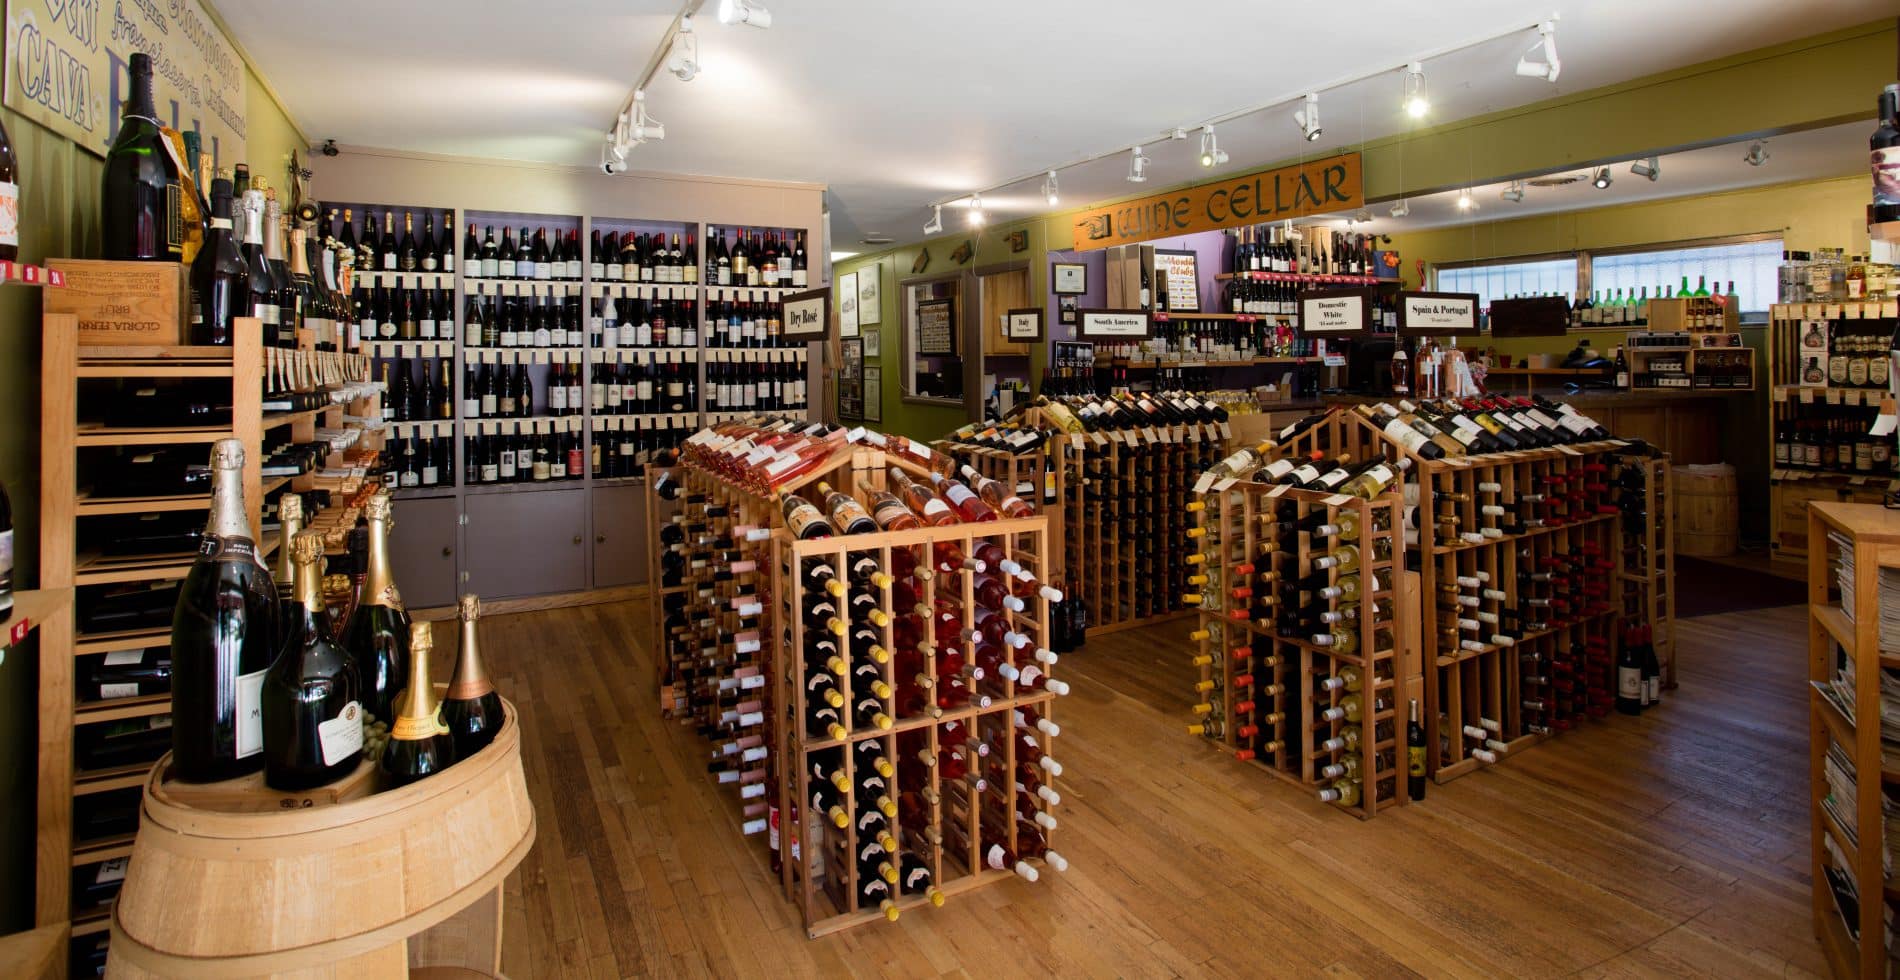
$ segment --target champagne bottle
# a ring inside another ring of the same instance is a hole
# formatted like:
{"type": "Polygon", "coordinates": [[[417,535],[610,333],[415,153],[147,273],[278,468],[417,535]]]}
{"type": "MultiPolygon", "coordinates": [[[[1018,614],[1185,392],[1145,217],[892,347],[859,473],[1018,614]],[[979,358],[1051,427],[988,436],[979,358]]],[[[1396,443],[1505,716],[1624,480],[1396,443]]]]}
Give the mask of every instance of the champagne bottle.
{"type": "Polygon", "coordinates": [[[323,539],[320,533],[306,530],[290,543],[296,565],[297,619],[289,625],[283,649],[266,674],[261,695],[266,784],[277,790],[297,791],[327,784],[351,772],[362,758],[364,728],[357,672],[349,654],[331,639],[333,633],[322,594],[323,539]]]}
{"type": "Polygon", "coordinates": [[[195,345],[230,346],[233,342],[234,318],[251,314],[248,287],[248,269],[233,228],[231,181],[221,176],[212,182],[210,231],[193,264],[191,282],[193,294],[190,342],[195,345]]]}
{"type": "MultiPolygon", "coordinates": [[[[294,612],[288,607],[296,601],[294,582],[294,564],[289,546],[279,545],[273,570],[273,577],[281,611],[287,617],[294,612]]],[[[280,526],[280,542],[290,543],[304,528],[301,496],[294,492],[285,492],[278,498],[278,514],[280,526]]]]}
{"type": "Polygon", "coordinates": [[[390,728],[389,741],[379,759],[382,788],[393,789],[418,781],[441,771],[457,760],[455,744],[441,718],[442,709],[430,678],[429,655],[432,649],[432,633],[429,623],[414,623],[409,626],[407,645],[411,654],[407,679],[398,714],[390,728]]]}
{"type": "Polygon", "coordinates": [[[238,439],[224,439],[214,444],[211,460],[213,472],[212,500],[198,558],[179,588],[171,632],[173,679],[172,739],[175,773],[189,783],[217,781],[256,771],[262,764],[261,694],[265,675],[280,645],[277,594],[269,572],[257,553],[244,501],[244,447],[238,439]]]}
{"type": "Polygon", "coordinates": [[[479,653],[477,639],[480,604],[478,596],[466,594],[459,599],[460,638],[455,666],[442,708],[443,720],[453,741],[456,759],[466,759],[482,749],[493,739],[504,723],[503,707],[479,653]]]}
{"type": "Polygon", "coordinates": [[[361,698],[366,724],[379,729],[391,723],[396,713],[395,696],[406,682],[411,655],[408,646],[410,624],[389,565],[388,534],[393,522],[389,492],[383,490],[372,496],[363,509],[368,525],[368,555],[364,581],[360,587],[358,600],[343,634],[342,645],[354,660],[361,685],[361,698]]]}
{"type": "Polygon", "coordinates": [[[153,93],[153,67],[150,54],[135,52],[129,56],[130,96],[123,105],[121,127],[105,157],[100,208],[103,228],[100,253],[104,259],[182,261],[184,235],[179,164],[159,125],[153,93]]]}

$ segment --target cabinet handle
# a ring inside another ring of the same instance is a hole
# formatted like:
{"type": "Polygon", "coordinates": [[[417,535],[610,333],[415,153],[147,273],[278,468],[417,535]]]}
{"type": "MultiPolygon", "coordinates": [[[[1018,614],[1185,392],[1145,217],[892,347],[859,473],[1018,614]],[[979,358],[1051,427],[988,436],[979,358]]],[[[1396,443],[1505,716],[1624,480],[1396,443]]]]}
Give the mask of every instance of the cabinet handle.
{"type": "Polygon", "coordinates": [[[596,539],[596,543],[604,543],[607,539],[604,534],[597,534],[596,539]]]}
{"type": "Polygon", "coordinates": [[[448,558],[452,556],[452,548],[445,546],[442,550],[442,555],[444,558],[448,558]]]}
{"type": "Polygon", "coordinates": [[[583,539],[581,535],[575,535],[572,540],[573,545],[580,545],[583,539]]]}

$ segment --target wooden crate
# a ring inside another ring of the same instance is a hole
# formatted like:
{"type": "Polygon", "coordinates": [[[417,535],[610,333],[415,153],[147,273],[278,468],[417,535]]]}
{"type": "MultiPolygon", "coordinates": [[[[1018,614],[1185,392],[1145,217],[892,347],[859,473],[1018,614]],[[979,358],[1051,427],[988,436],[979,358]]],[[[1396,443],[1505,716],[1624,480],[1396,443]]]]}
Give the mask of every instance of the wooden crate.
{"type": "Polygon", "coordinates": [[[186,344],[190,307],[189,266],[182,263],[49,258],[48,268],[65,274],[66,288],[44,290],[44,314],[69,314],[76,318],[76,337],[80,345],[136,345],[173,346],[186,344]]]}

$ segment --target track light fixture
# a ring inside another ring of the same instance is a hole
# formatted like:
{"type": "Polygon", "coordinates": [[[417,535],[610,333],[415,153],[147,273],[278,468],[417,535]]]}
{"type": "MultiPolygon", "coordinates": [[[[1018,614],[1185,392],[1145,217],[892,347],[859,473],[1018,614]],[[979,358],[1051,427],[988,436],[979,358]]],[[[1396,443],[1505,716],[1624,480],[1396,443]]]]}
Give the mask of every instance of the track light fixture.
{"type": "Polygon", "coordinates": [[[1514,180],[1505,190],[1500,193],[1500,198],[1506,202],[1519,203],[1525,198],[1525,185],[1523,180],[1514,180]]]}
{"type": "Polygon", "coordinates": [[[1134,183],[1143,183],[1148,179],[1144,171],[1148,161],[1144,155],[1142,147],[1137,144],[1132,150],[1127,181],[1134,183]]]}
{"type": "Polygon", "coordinates": [[[677,32],[667,58],[666,69],[683,82],[690,82],[701,69],[697,57],[697,40],[690,15],[682,15],[677,32]]]}
{"type": "Polygon", "coordinates": [[[1052,170],[1047,171],[1041,190],[1042,194],[1048,205],[1052,207],[1057,206],[1059,202],[1058,189],[1058,183],[1056,171],[1052,170]]]}
{"type": "Polygon", "coordinates": [[[1430,112],[1430,102],[1426,95],[1424,70],[1421,62],[1410,62],[1405,71],[1402,107],[1407,115],[1414,119],[1422,119],[1430,112]]]}
{"type": "Polygon", "coordinates": [[[1538,27],[1540,38],[1517,63],[1516,74],[1523,77],[1542,78],[1553,83],[1557,81],[1561,70],[1561,66],[1555,45],[1556,15],[1550,20],[1544,22],[1538,27]],[[1542,47],[1544,61],[1532,61],[1529,56],[1542,47]]]}
{"type": "Polygon", "coordinates": [[[1597,170],[1592,181],[1593,185],[1599,189],[1606,189],[1612,184],[1612,175],[1609,167],[1605,166],[1597,170]]]}
{"type": "Polygon", "coordinates": [[[942,204],[932,205],[933,216],[923,225],[923,234],[928,235],[939,233],[943,230],[942,204]]]}
{"type": "Polygon", "coordinates": [[[973,193],[967,203],[968,213],[966,221],[970,227],[980,227],[984,224],[985,218],[980,193],[973,193]]]}
{"type": "Polygon", "coordinates": [[[1389,215],[1393,218],[1397,219],[1409,216],[1409,200],[1403,199],[1393,204],[1389,211],[1389,215]]]}
{"type": "Polygon", "coordinates": [[[1764,140],[1755,140],[1743,157],[1744,162],[1756,167],[1762,166],[1770,157],[1764,140]]]}
{"type": "Polygon", "coordinates": [[[1305,140],[1309,142],[1317,141],[1322,133],[1319,115],[1319,97],[1317,93],[1310,93],[1305,96],[1303,107],[1294,113],[1294,117],[1301,130],[1305,140]]]}
{"type": "Polygon", "coordinates": [[[1476,209],[1477,205],[1468,188],[1460,191],[1455,203],[1458,210],[1468,212],[1476,209]]]}
{"type": "Polygon", "coordinates": [[[1208,168],[1228,162],[1228,154],[1219,148],[1213,125],[1207,125],[1202,128],[1201,137],[1201,146],[1199,159],[1201,167],[1208,168]]]}
{"type": "Polygon", "coordinates": [[[1659,158],[1654,155],[1644,160],[1639,160],[1632,163],[1630,169],[1633,175],[1644,177],[1653,182],[1659,178],[1660,171],[1659,158]]]}
{"type": "Polygon", "coordinates": [[[744,24],[761,29],[770,28],[772,21],[772,16],[769,10],[755,0],[720,0],[717,13],[718,22],[725,25],[744,24]]]}

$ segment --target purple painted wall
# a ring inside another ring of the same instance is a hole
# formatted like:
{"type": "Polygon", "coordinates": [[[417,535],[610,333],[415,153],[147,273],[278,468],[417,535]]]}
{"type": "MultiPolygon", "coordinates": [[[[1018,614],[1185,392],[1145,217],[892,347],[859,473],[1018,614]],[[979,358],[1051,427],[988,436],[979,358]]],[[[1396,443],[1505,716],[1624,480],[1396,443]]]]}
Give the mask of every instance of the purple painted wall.
{"type": "MultiPolygon", "coordinates": [[[[1224,310],[1220,283],[1216,276],[1227,269],[1230,262],[1230,237],[1217,230],[1147,242],[1158,249],[1191,250],[1197,254],[1200,312],[1216,312],[1224,310]]],[[[1105,306],[1106,250],[1079,252],[1057,249],[1047,254],[1049,263],[1081,263],[1087,267],[1087,292],[1081,297],[1080,308],[1105,306]]],[[[1053,275],[1050,275],[1051,289],[1045,299],[1049,342],[1076,340],[1074,327],[1060,324],[1058,297],[1053,291],[1053,275]]]]}

